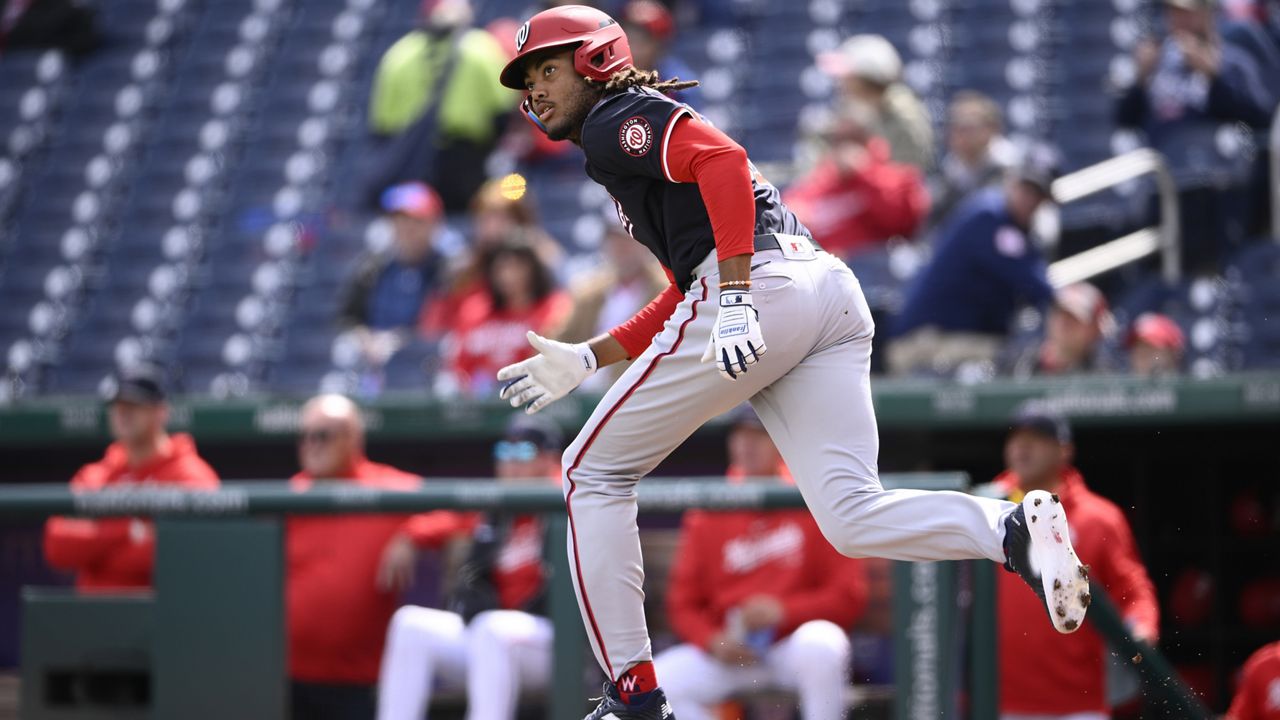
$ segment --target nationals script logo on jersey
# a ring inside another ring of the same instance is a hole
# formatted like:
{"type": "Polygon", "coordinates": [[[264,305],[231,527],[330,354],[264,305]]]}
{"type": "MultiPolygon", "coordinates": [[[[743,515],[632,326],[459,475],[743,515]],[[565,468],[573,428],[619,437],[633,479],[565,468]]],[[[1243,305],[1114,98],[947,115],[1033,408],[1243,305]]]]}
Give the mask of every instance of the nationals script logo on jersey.
{"type": "Polygon", "coordinates": [[[641,116],[634,116],[623,122],[619,132],[619,141],[623,151],[634,157],[644,156],[651,148],[653,144],[653,130],[647,119],[641,116]]]}

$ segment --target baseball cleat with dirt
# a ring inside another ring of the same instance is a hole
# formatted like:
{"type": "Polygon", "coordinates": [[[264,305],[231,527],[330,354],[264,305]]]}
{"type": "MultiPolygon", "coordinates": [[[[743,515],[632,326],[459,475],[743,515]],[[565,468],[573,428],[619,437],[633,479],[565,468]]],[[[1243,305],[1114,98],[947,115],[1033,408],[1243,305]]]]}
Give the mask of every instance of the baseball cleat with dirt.
{"type": "Polygon", "coordinates": [[[1006,534],[1004,544],[1006,556],[1005,568],[1020,575],[1045,603],[1046,610],[1055,628],[1062,633],[1075,632],[1083,622],[1091,599],[1088,576],[1088,567],[1082,564],[1072,547],[1066,513],[1058,497],[1042,490],[1028,492],[1020,505],[1005,521],[1006,534]]]}

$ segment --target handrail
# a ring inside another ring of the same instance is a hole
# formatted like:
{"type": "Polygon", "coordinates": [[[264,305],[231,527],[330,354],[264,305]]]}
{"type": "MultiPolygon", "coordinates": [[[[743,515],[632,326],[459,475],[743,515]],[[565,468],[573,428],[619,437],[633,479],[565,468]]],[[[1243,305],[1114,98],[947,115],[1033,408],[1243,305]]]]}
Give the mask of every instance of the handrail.
{"type": "Polygon", "coordinates": [[[1088,279],[1159,251],[1162,256],[1162,274],[1166,282],[1175,283],[1180,277],[1181,228],[1176,184],[1162,156],[1151,148],[1140,148],[1063,176],[1054,182],[1051,189],[1056,202],[1063,204],[1078,200],[1147,174],[1154,175],[1160,202],[1159,226],[1144,229],[1096,247],[1075,256],[1056,261],[1049,268],[1050,283],[1057,287],[1088,279]]]}
{"type": "Polygon", "coordinates": [[[1270,194],[1271,216],[1271,232],[1273,241],[1280,244],[1280,106],[1278,106],[1271,124],[1269,138],[1270,164],[1270,194]]]}

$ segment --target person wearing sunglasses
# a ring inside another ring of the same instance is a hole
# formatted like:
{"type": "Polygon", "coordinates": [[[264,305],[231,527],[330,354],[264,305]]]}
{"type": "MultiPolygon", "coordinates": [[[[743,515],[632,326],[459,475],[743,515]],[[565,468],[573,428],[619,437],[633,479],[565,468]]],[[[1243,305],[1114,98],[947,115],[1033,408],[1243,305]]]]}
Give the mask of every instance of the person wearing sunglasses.
{"type": "MultiPolygon", "coordinates": [[[[413,606],[399,608],[388,629],[379,687],[378,720],[417,720],[425,716],[434,690],[466,691],[469,720],[509,720],[515,717],[521,691],[547,689],[552,665],[552,624],[545,616],[545,560],[547,551],[562,551],[561,543],[545,543],[544,529],[537,516],[492,514],[481,517],[472,534],[470,550],[456,575],[456,585],[444,610],[413,606]]],[[[562,437],[559,427],[548,419],[519,415],[509,424],[502,439],[494,445],[494,470],[499,482],[513,484],[558,484],[562,437]]]]}
{"type": "MultiPolygon", "coordinates": [[[[286,602],[292,717],[298,720],[368,720],[374,713],[374,686],[377,680],[385,629],[398,605],[398,593],[413,583],[418,549],[437,547],[471,528],[471,514],[437,511],[412,516],[385,514],[290,516],[286,523],[286,602]]],[[[358,407],[347,397],[324,394],[309,401],[302,409],[298,448],[301,471],[292,478],[291,486],[297,493],[328,485],[386,490],[414,490],[422,479],[391,466],[370,461],[365,455],[364,427],[358,407]]]]}

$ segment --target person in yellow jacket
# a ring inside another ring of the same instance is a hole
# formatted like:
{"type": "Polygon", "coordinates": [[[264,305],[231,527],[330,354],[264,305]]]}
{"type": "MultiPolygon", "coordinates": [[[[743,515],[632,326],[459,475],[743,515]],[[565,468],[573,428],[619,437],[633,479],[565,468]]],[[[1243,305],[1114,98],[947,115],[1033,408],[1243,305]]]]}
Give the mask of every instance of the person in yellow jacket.
{"type": "Polygon", "coordinates": [[[370,98],[369,127],[375,135],[390,138],[403,132],[439,101],[437,167],[448,168],[449,183],[436,183],[448,213],[464,211],[471,196],[484,180],[484,165],[504,126],[503,120],[518,102],[518,94],[493,82],[508,60],[498,40],[485,30],[472,28],[472,11],[469,0],[423,0],[421,27],[405,35],[385,52],[377,69],[370,98]],[[449,76],[442,80],[438,75],[447,69],[449,76]]]}

